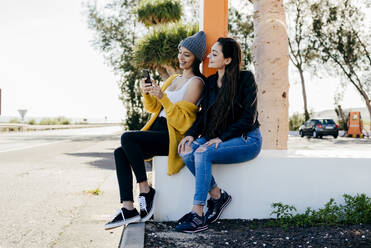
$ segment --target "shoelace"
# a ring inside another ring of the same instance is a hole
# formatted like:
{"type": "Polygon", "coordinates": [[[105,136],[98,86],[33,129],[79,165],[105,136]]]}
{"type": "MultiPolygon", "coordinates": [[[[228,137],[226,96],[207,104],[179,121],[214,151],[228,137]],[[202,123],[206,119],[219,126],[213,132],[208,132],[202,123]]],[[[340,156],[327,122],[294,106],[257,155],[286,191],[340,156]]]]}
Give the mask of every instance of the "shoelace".
{"type": "Polygon", "coordinates": [[[139,196],[139,202],[140,210],[144,210],[147,211],[146,206],[146,201],[144,196],[139,196]]]}

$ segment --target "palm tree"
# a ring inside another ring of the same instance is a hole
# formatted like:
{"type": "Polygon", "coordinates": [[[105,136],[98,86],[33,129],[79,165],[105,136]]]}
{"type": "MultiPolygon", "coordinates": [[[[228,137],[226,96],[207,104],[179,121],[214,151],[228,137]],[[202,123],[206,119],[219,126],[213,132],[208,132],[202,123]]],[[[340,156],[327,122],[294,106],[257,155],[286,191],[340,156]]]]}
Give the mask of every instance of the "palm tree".
{"type": "Polygon", "coordinates": [[[180,21],[182,14],[182,10],[180,2],[177,0],[143,0],[136,10],[137,20],[143,23],[148,29],[148,33],[135,45],[135,57],[136,63],[139,67],[152,69],[157,71],[163,81],[171,75],[180,71],[177,59],[177,47],[180,41],[188,36],[192,35],[198,31],[198,26],[181,24],[180,21]]]}
{"type": "Polygon", "coordinates": [[[256,80],[258,85],[258,106],[259,118],[263,139],[263,149],[287,149],[288,131],[288,91],[289,87],[288,74],[288,64],[289,60],[288,43],[285,20],[285,12],[283,4],[283,0],[254,0],[254,28],[255,32],[253,50],[256,80]]]}

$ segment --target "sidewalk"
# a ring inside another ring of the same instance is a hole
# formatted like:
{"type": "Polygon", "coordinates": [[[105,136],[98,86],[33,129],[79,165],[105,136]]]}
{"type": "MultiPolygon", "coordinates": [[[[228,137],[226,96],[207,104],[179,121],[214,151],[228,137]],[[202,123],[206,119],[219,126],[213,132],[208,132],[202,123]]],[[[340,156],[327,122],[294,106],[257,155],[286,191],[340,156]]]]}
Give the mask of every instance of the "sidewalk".
{"type": "Polygon", "coordinates": [[[24,247],[33,248],[48,247],[55,248],[86,247],[93,248],[118,247],[120,243],[123,227],[108,231],[104,231],[104,225],[120,206],[117,181],[113,159],[113,149],[119,145],[119,135],[107,136],[103,135],[99,142],[95,139],[75,140],[11,152],[0,153],[1,168],[0,179],[0,209],[2,220],[0,235],[0,248],[17,248],[24,247]],[[95,190],[99,194],[92,194],[95,190]]]}

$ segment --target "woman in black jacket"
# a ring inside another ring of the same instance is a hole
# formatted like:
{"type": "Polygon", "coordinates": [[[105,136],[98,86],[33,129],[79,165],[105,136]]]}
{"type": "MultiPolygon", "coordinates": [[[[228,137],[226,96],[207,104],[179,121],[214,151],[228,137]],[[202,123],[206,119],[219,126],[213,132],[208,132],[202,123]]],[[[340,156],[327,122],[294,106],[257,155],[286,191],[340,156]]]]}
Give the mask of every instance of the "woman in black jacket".
{"type": "Polygon", "coordinates": [[[259,154],[262,142],[257,115],[257,88],[253,74],[249,71],[240,71],[241,59],[241,50],[239,44],[231,38],[219,38],[212,47],[209,56],[209,67],[218,69],[217,73],[209,77],[205,87],[200,111],[196,120],[178,146],[178,151],[190,171],[196,178],[196,186],[192,211],[181,218],[175,230],[185,232],[197,232],[208,229],[207,225],[216,221],[220,216],[225,207],[231,202],[231,196],[218,187],[211,173],[212,163],[237,163],[251,160],[259,154]],[[207,202],[208,210],[204,216],[203,209],[209,192],[210,198],[207,202]]]}

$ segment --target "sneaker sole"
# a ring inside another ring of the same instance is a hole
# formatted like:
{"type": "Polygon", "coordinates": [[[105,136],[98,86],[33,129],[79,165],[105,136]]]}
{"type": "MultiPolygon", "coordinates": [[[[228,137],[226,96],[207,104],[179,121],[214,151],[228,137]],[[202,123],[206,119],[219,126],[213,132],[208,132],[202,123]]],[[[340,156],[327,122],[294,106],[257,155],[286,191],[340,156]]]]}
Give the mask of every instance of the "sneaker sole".
{"type": "Polygon", "coordinates": [[[203,231],[208,229],[208,226],[207,225],[205,226],[200,227],[195,230],[187,230],[181,231],[179,232],[190,233],[195,233],[203,231]]]}
{"type": "Polygon", "coordinates": [[[222,213],[226,207],[231,202],[232,198],[229,194],[229,198],[227,200],[223,205],[220,212],[216,218],[216,219],[210,222],[207,223],[210,224],[216,222],[220,217],[222,213]]]}
{"type": "Polygon", "coordinates": [[[143,218],[141,218],[140,222],[145,222],[147,221],[153,216],[155,207],[155,201],[157,193],[155,190],[153,201],[152,206],[152,207],[149,213],[143,218]]]}
{"type": "Polygon", "coordinates": [[[129,219],[124,220],[126,221],[121,221],[116,223],[108,224],[105,225],[105,230],[110,230],[124,225],[136,222],[139,222],[140,218],[140,216],[135,216],[137,217],[133,217],[129,219]]]}

